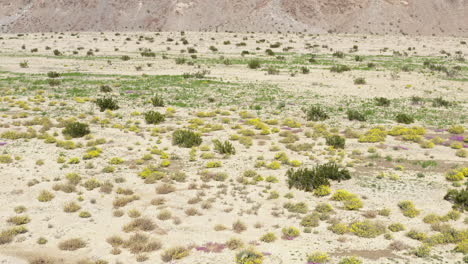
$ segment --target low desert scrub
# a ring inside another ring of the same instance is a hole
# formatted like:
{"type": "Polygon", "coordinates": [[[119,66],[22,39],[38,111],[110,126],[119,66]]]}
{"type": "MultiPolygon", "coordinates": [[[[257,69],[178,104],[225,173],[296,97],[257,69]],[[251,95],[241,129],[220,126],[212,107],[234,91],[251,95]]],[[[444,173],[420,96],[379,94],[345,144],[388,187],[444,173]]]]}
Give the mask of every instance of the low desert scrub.
{"type": "Polygon", "coordinates": [[[8,223],[16,225],[23,225],[29,223],[31,221],[29,217],[27,216],[14,216],[7,219],[7,221],[8,223]]]}
{"type": "Polygon", "coordinates": [[[236,238],[229,238],[231,239],[227,240],[225,244],[228,249],[233,250],[235,250],[244,247],[244,243],[240,239],[236,238]]]}
{"type": "Polygon", "coordinates": [[[174,185],[166,183],[164,183],[156,187],[156,193],[159,194],[168,194],[174,192],[176,189],[174,185]]]}
{"type": "Polygon", "coordinates": [[[52,200],[55,196],[55,195],[50,192],[46,190],[42,190],[39,195],[37,199],[39,200],[37,201],[44,202],[48,202],[52,200]]]}
{"type": "Polygon", "coordinates": [[[326,138],[326,144],[335,148],[339,148],[344,149],[345,145],[345,138],[338,135],[333,135],[326,138]]]}
{"type": "Polygon", "coordinates": [[[385,231],[385,226],[377,222],[372,222],[368,220],[365,220],[361,222],[355,222],[350,225],[350,232],[354,233],[357,236],[365,238],[374,238],[384,233],[385,231]]]}
{"type": "Polygon", "coordinates": [[[173,247],[165,250],[161,255],[161,259],[165,262],[169,262],[174,260],[178,260],[188,256],[190,253],[190,249],[184,247],[178,246],[177,247],[173,247]]]}
{"type": "Polygon", "coordinates": [[[164,104],[164,100],[161,96],[157,95],[155,95],[151,98],[151,102],[154,107],[162,107],[166,104],[164,104]]]}
{"type": "Polygon", "coordinates": [[[282,229],[283,239],[290,240],[291,240],[299,236],[300,235],[300,231],[297,228],[293,227],[285,227],[282,229]]]}
{"type": "Polygon", "coordinates": [[[286,176],[288,177],[287,181],[289,189],[290,188],[294,187],[300,190],[308,191],[312,191],[320,186],[330,186],[329,180],[339,181],[344,180],[349,180],[351,177],[348,170],[344,169],[340,169],[335,163],[326,163],[328,164],[318,165],[311,169],[300,169],[296,170],[296,171],[292,169],[288,170],[286,176]]]}
{"type": "Polygon", "coordinates": [[[66,251],[73,251],[86,247],[86,242],[79,238],[73,238],[60,242],[58,245],[59,249],[66,251]]]}
{"type": "Polygon", "coordinates": [[[97,106],[99,107],[101,112],[103,112],[106,110],[115,110],[120,109],[116,100],[110,97],[104,97],[102,98],[98,98],[96,101],[97,106]]]}
{"type": "Polygon", "coordinates": [[[161,113],[154,111],[150,111],[146,112],[144,116],[145,116],[145,120],[147,124],[158,124],[164,121],[165,121],[165,117],[161,113]]]}
{"type": "Polygon", "coordinates": [[[306,117],[308,121],[323,121],[329,118],[328,114],[319,106],[311,106],[304,112],[306,113],[306,117]]]}
{"type": "Polygon", "coordinates": [[[190,148],[195,146],[199,146],[202,142],[201,136],[198,134],[192,131],[188,130],[177,130],[173,133],[172,138],[172,143],[175,145],[186,148],[190,148]]]}
{"type": "Polygon", "coordinates": [[[66,123],[65,127],[62,132],[65,135],[71,136],[73,138],[77,138],[82,137],[90,133],[89,126],[86,124],[78,122],[74,122],[70,123],[66,123]]]}
{"type": "Polygon", "coordinates": [[[346,257],[342,259],[337,263],[339,264],[362,264],[363,262],[359,259],[356,257],[352,256],[350,257],[346,257]]]}
{"type": "Polygon", "coordinates": [[[214,148],[218,153],[223,154],[233,155],[237,152],[236,151],[234,147],[231,142],[227,141],[222,142],[218,140],[213,140],[214,146],[214,148]]]}
{"type": "Polygon", "coordinates": [[[76,212],[81,209],[81,208],[82,207],[75,202],[70,202],[66,204],[65,203],[63,210],[65,211],[63,212],[71,213],[76,212]]]}
{"type": "MultiPolygon", "coordinates": [[[[146,252],[150,252],[158,250],[162,247],[162,243],[157,240],[152,240],[149,236],[144,234],[136,233],[131,236],[126,240],[123,242],[122,247],[127,249],[133,254],[137,254],[146,252]]],[[[116,242],[120,243],[120,241],[114,241],[112,242],[116,242]]]]}
{"type": "Polygon", "coordinates": [[[268,243],[274,242],[277,238],[275,234],[272,232],[268,232],[270,233],[267,233],[262,236],[261,235],[260,241],[262,241],[268,243]]]}
{"type": "Polygon", "coordinates": [[[247,227],[244,223],[239,220],[235,221],[232,225],[232,230],[237,233],[240,233],[246,230],[247,228],[247,227]]]}
{"type": "Polygon", "coordinates": [[[152,220],[148,218],[138,218],[133,220],[122,228],[124,232],[143,231],[151,231],[155,229],[157,227],[156,226],[152,220]]]}
{"type": "Polygon", "coordinates": [[[398,205],[402,212],[404,216],[411,218],[413,218],[419,215],[420,213],[420,211],[415,208],[414,204],[410,201],[402,201],[398,203],[398,205]]]}
{"type": "Polygon", "coordinates": [[[264,255],[260,252],[259,252],[252,248],[242,250],[236,254],[235,258],[236,264],[261,264],[263,261],[264,255]]]}
{"type": "Polygon", "coordinates": [[[322,252],[317,251],[312,253],[307,256],[307,262],[310,263],[326,263],[330,261],[330,258],[327,253],[323,252],[322,252]]]}
{"type": "Polygon", "coordinates": [[[127,204],[139,199],[140,198],[136,195],[134,195],[130,196],[116,197],[113,203],[114,208],[118,208],[126,206],[127,204]]]}

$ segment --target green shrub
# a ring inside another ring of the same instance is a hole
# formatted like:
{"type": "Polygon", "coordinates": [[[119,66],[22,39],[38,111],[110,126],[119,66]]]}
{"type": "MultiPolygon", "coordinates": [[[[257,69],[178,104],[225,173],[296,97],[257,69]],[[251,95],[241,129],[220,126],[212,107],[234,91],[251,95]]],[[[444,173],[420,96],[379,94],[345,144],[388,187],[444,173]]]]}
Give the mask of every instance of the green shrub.
{"type": "Polygon", "coordinates": [[[110,97],[104,97],[102,98],[98,98],[96,101],[96,103],[100,109],[101,113],[102,112],[108,109],[109,110],[115,110],[120,109],[116,100],[110,97]]]}
{"type": "Polygon", "coordinates": [[[60,242],[58,245],[59,249],[67,251],[73,251],[77,250],[86,246],[86,242],[79,238],[72,238],[74,239],[70,239],[60,242]]]}
{"type": "Polygon", "coordinates": [[[329,262],[330,260],[330,258],[327,253],[323,252],[319,252],[317,251],[312,253],[307,256],[307,262],[320,263],[320,264],[329,262]]]}
{"type": "Polygon", "coordinates": [[[388,226],[388,229],[393,232],[399,232],[405,230],[405,228],[403,224],[399,223],[393,223],[388,226]]]}
{"type": "Polygon", "coordinates": [[[51,71],[47,73],[47,76],[50,78],[56,78],[60,77],[60,74],[57,72],[51,71]]]}
{"type": "Polygon", "coordinates": [[[283,207],[288,210],[288,212],[294,213],[298,213],[303,214],[307,213],[308,209],[308,207],[306,203],[302,202],[294,203],[288,202],[284,204],[283,207]]]}
{"type": "Polygon", "coordinates": [[[268,232],[270,233],[267,233],[260,238],[260,242],[261,241],[268,243],[274,242],[277,239],[276,235],[272,232],[268,232]]]}
{"type": "Polygon", "coordinates": [[[386,106],[384,107],[390,106],[390,100],[386,98],[382,97],[378,97],[373,99],[376,101],[376,105],[379,106],[386,106]]]}
{"type": "Polygon", "coordinates": [[[338,135],[333,135],[326,138],[326,144],[335,148],[339,148],[344,149],[345,145],[345,138],[338,135]]]}
{"type": "Polygon", "coordinates": [[[283,237],[284,239],[291,240],[299,236],[300,232],[297,228],[293,227],[286,227],[282,229],[283,237]]]}
{"type": "Polygon", "coordinates": [[[248,249],[246,249],[241,251],[236,254],[235,259],[236,264],[260,264],[263,262],[263,258],[264,258],[263,254],[257,251],[252,248],[248,249]]]}
{"type": "Polygon", "coordinates": [[[165,116],[160,113],[156,111],[149,111],[144,114],[145,116],[145,120],[147,124],[158,124],[164,121],[165,121],[165,116]]]}
{"type": "Polygon", "coordinates": [[[452,189],[448,191],[446,195],[445,194],[444,199],[453,203],[454,203],[454,208],[458,210],[463,211],[468,210],[468,188],[464,188],[466,189],[458,190],[452,189]]]}
{"type": "Polygon", "coordinates": [[[226,154],[233,155],[237,152],[236,151],[234,147],[231,142],[227,141],[222,142],[216,139],[217,140],[213,140],[214,145],[214,149],[221,154],[226,154]]]}
{"type": "Polygon", "coordinates": [[[306,117],[308,121],[321,121],[325,120],[329,118],[328,114],[319,106],[312,106],[307,109],[306,112],[306,117]]]}
{"type": "Polygon", "coordinates": [[[188,130],[177,130],[173,133],[172,138],[172,143],[175,145],[186,148],[190,148],[194,146],[198,146],[202,143],[202,139],[200,135],[192,131],[188,130]]]}
{"type": "Polygon", "coordinates": [[[363,262],[359,259],[357,257],[351,256],[353,257],[347,257],[342,259],[337,263],[340,264],[362,264],[363,262]]]}
{"type": "Polygon", "coordinates": [[[349,66],[345,65],[335,65],[330,68],[331,73],[332,72],[341,73],[346,71],[350,71],[352,69],[349,66]]]}
{"type": "Polygon", "coordinates": [[[433,105],[435,107],[447,107],[451,106],[451,103],[450,102],[446,100],[441,97],[439,97],[434,99],[433,100],[432,106],[433,105]]]}
{"type": "Polygon", "coordinates": [[[379,223],[368,221],[370,220],[365,220],[361,222],[354,222],[350,227],[350,232],[351,232],[360,237],[367,238],[374,238],[384,233],[385,231],[385,226],[379,223]]]}
{"type": "Polygon", "coordinates": [[[257,69],[261,67],[261,63],[260,60],[257,59],[253,59],[248,62],[248,67],[251,69],[257,69]]]}
{"type": "Polygon", "coordinates": [[[55,196],[51,192],[44,190],[42,191],[41,191],[37,199],[39,200],[37,201],[43,202],[47,202],[52,200],[55,196]]]}
{"type": "Polygon", "coordinates": [[[414,118],[411,116],[407,114],[403,113],[398,113],[400,114],[397,114],[395,118],[398,123],[410,124],[414,122],[414,118]]]}
{"type": "Polygon", "coordinates": [[[336,234],[342,235],[348,232],[349,230],[349,229],[345,224],[341,223],[335,223],[328,227],[328,231],[329,230],[336,234]]]}
{"type": "Polygon", "coordinates": [[[62,132],[64,135],[68,135],[74,138],[77,138],[82,137],[90,133],[90,130],[88,125],[83,123],[77,122],[73,122],[71,123],[67,123],[65,126],[65,127],[62,132]]]}
{"type": "Polygon", "coordinates": [[[404,216],[408,217],[413,218],[419,215],[420,211],[416,209],[411,201],[402,201],[398,203],[398,205],[400,208],[404,216]]]}
{"type": "Polygon", "coordinates": [[[418,257],[423,258],[428,257],[430,254],[431,249],[429,245],[424,244],[418,247],[413,250],[413,254],[418,257]]]}
{"type": "Polygon", "coordinates": [[[354,81],[354,84],[357,85],[361,85],[366,84],[366,80],[364,78],[360,77],[358,79],[357,77],[354,81]]]}
{"type": "Polygon", "coordinates": [[[151,102],[154,107],[163,107],[164,105],[164,100],[161,96],[157,95],[155,95],[151,98],[151,102]]]}
{"type": "Polygon", "coordinates": [[[348,110],[347,112],[347,116],[349,120],[366,121],[366,119],[365,115],[356,110],[348,110]]]}
{"type": "Polygon", "coordinates": [[[409,237],[416,240],[422,241],[426,239],[427,237],[427,235],[423,232],[421,232],[413,229],[408,232],[405,234],[409,237]]]}
{"type": "Polygon", "coordinates": [[[307,215],[303,217],[300,223],[301,226],[308,227],[317,227],[319,224],[320,219],[320,215],[316,212],[314,212],[314,213],[307,215]]]}
{"type": "Polygon", "coordinates": [[[331,162],[322,165],[318,165],[311,169],[300,169],[296,170],[296,171],[292,169],[288,170],[286,175],[288,179],[287,178],[288,187],[290,188],[294,187],[300,190],[311,191],[323,185],[328,186],[330,185],[329,180],[339,181],[344,180],[349,180],[351,177],[348,170],[344,169],[340,169],[337,164],[331,162]]]}

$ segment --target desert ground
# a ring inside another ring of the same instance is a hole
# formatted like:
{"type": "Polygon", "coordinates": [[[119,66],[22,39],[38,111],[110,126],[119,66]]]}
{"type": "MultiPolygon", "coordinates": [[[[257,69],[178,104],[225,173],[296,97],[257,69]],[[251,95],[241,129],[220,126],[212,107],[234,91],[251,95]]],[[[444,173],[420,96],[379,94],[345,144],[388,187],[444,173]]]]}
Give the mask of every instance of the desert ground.
{"type": "Polygon", "coordinates": [[[330,263],[348,264],[369,263],[468,263],[468,192],[465,187],[468,174],[468,51],[467,38],[398,36],[172,32],[130,32],[0,34],[0,47],[0,263],[11,264],[94,263],[263,264],[330,263]]]}

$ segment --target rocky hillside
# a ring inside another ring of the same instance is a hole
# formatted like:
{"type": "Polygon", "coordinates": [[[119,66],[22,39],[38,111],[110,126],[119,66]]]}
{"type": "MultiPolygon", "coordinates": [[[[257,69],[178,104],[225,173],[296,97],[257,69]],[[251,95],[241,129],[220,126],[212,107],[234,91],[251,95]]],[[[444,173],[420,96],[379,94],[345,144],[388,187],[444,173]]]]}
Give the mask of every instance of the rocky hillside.
{"type": "Polygon", "coordinates": [[[264,32],[289,31],[315,33],[335,32],[352,33],[406,34],[468,36],[468,0],[305,0],[143,0],[137,1],[115,0],[0,0],[0,32],[84,31],[140,31],[172,30],[247,31],[264,32]]]}

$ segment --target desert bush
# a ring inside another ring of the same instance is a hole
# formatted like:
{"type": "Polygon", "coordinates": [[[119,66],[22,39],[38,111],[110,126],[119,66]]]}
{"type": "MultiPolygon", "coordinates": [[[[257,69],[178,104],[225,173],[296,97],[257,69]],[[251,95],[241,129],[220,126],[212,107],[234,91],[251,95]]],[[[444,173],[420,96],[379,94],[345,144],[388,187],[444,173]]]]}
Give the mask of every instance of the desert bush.
{"type": "Polygon", "coordinates": [[[446,100],[441,97],[437,97],[439,98],[434,98],[432,103],[433,107],[448,107],[452,105],[451,102],[450,102],[446,100]]]}
{"type": "Polygon", "coordinates": [[[294,213],[298,213],[303,214],[307,213],[308,209],[308,207],[306,203],[302,202],[294,203],[288,202],[284,204],[283,207],[288,210],[288,212],[294,213]]]}
{"type": "Polygon", "coordinates": [[[357,257],[351,256],[352,257],[347,257],[342,259],[337,263],[339,264],[362,264],[363,262],[359,259],[357,257]]]}
{"type": "Polygon", "coordinates": [[[423,232],[422,232],[412,229],[405,234],[410,238],[421,241],[425,240],[427,237],[427,235],[423,232]]]}
{"type": "Polygon", "coordinates": [[[159,194],[167,194],[175,191],[176,189],[173,184],[164,183],[156,187],[156,193],[159,194]]]}
{"type": "Polygon", "coordinates": [[[335,65],[330,68],[331,73],[332,72],[341,73],[346,71],[350,71],[352,69],[349,66],[345,65],[335,65]]]}
{"type": "Polygon", "coordinates": [[[165,262],[168,262],[174,260],[178,260],[188,256],[190,253],[190,249],[184,247],[178,246],[177,247],[173,247],[165,250],[161,255],[161,259],[165,262]]]}
{"type": "Polygon", "coordinates": [[[313,213],[305,216],[301,219],[300,225],[306,227],[317,227],[319,224],[320,219],[320,215],[316,212],[313,213]]]}
{"type": "Polygon", "coordinates": [[[310,263],[320,263],[320,264],[329,262],[330,260],[330,258],[327,253],[323,252],[322,252],[317,251],[312,253],[307,256],[307,262],[310,263]]]}
{"type": "Polygon", "coordinates": [[[7,219],[7,221],[8,223],[16,225],[23,225],[29,223],[31,221],[29,217],[27,216],[14,216],[7,219]]]}
{"type": "Polygon", "coordinates": [[[343,149],[345,146],[345,138],[338,135],[333,135],[326,138],[326,144],[335,148],[339,148],[343,149]]]}
{"type": "Polygon", "coordinates": [[[348,110],[347,112],[347,116],[349,120],[366,121],[366,119],[365,115],[356,110],[348,110]]]}
{"type": "Polygon", "coordinates": [[[277,68],[273,66],[269,66],[267,69],[267,73],[270,75],[278,75],[280,72],[281,71],[277,68]]]}
{"type": "Polygon", "coordinates": [[[77,138],[82,137],[90,133],[90,130],[88,125],[83,123],[77,122],[66,123],[65,127],[62,132],[64,135],[68,135],[74,138],[77,138]]]}
{"type": "Polygon", "coordinates": [[[149,111],[144,114],[146,123],[149,124],[158,124],[164,121],[165,121],[165,117],[161,113],[154,111],[149,111]]]}
{"type": "Polygon", "coordinates": [[[234,147],[231,142],[227,141],[222,142],[219,140],[213,140],[214,145],[214,149],[221,154],[225,154],[234,155],[236,151],[234,147]]]}
{"type": "Polygon", "coordinates": [[[239,233],[240,233],[246,230],[247,228],[247,227],[242,221],[238,220],[236,221],[232,224],[232,228],[234,232],[239,233]]]}
{"type": "Polygon", "coordinates": [[[177,130],[173,133],[172,138],[172,143],[175,145],[186,148],[190,148],[195,146],[199,146],[202,142],[201,136],[198,134],[192,131],[188,130],[177,130]]]}
{"type": "Polygon", "coordinates": [[[355,222],[350,225],[350,232],[351,232],[360,237],[367,238],[374,238],[384,233],[385,232],[385,228],[386,227],[381,224],[376,222],[372,222],[368,220],[365,220],[361,222],[355,222]]]}
{"type": "Polygon", "coordinates": [[[260,264],[263,262],[263,258],[264,258],[263,254],[251,248],[240,251],[236,254],[235,258],[236,264],[260,264]]]}
{"type": "Polygon", "coordinates": [[[408,217],[413,218],[419,215],[420,211],[416,209],[411,201],[402,201],[398,203],[398,205],[401,210],[403,214],[403,215],[408,217]]]}
{"type": "Polygon", "coordinates": [[[96,101],[96,103],[100,109],[101,113],[102,112],[108,109],[109,110],[115,110],[120,109],[116,100],[110,97],[104,97],[102,98],[98,98],[96,101]]]}
{"type": "Polygon", "coordinates": [[[300,235],[300,231],[297,228],[293,227],[284,227],[282,230],[283,238],[287,240],[291,240],[299,236],[300,235]]]}
{"type": "Polygon", "coordinates": [[[295,187],[295,188],[306,191],[311,191],[323,185],[328,186],[330,185],[329,180],[339,181],[344,180],[349,180],[351,177],[348,170],[344,169],[340,169],[335,163],[330,162],[322,165],[318,165],[311,169],[300,169],[296,170],[296,171],[292,169],[288,170],[286,176],[288,177],[287,182],[289,188],[295,187]]]}
{"type": "Polygon", "coordinates": [[[59,249],[66,251],[73,251],[77,250],[86,246],[86,242],[79,238],[73,238],[60,242],[58,245],[59,249]]]}
{"type": "Polygon", "coordinates": [[[364,78],[360,77],[355,79],[354,80],[354,84],[357,85],[361,85],[366,84],[366,80],[364,78]]]}
{"type": "Polygon", "coordinates": [[[58,78],[60,77],[60,73],[52,71],[51,71],[47,73],[47,76],[50,78],[58,78]]]}
{"type": "Polygon", "coordinates": [[[151,231],[155,229],[157,227],[156,226],[152,220],[148,218],[136,218],[138,219],[134,219],[129,223],[123,226],[123,228],[122,228],[124,232],[145,231],[151,231]]]}
{"type": "Polygon", "coordinates": [[[390,106],[390,100],[386,98],[382,97],[378,97],[374,98],[375,101],[377,106],[390,106]]]}
{"type": "Polygon", "coordinates": [[[395,118],[398,123],[410,124],[414,122],[414,117],[410,115],[403,113],[398,113],[395,118]]]}
{"type": "Polygon", "coordinates": [[[429,245],[424,244],[414,249],[412,252],[415,256],[422,258],[428,257],[430,254],[431,249],[429,245]]]}
{"type": "Polygon", "coordinates": [[[454,189],[448,190],[448,191],[444,197],[444,199],[453,203],[454,203],[454,209],[456,209],[462,211],[468,210],[468,188],[464,188],[466,189],[458,190],[454,189]]]}
{"type": "Polygon", "coordinates": [[[161,96],[157,95],[155,95],[151,98],[151,102],[154,107],[162,107],[166,104],[164,104],[164,100],[161,96]]]}
{"type": "Polygon", "coordinates": [[[329,230],[336,234],[342,235],[348,232],[349,230],[348,226],[342,223],[334,223],[328,227],[328,231],[329,230]]]}
{"type": "Polygon", "coordinates": [[[274,242],[277,238],[275,234],[272,232],[270,232],[265,234],[260,238],[260,242],[261,241],[268,243],[274,242]]]}
{"type": "Polygon", "coordinates": [[[47,202],[52,200],[55,196],[51,192],[44,190],[42,190],[39,195],[37,199],[39,200],[37,201],[43,202],[47,202]]]}
{"type": "Polygon", "coordinates": [[[329,118],[328,114],[319,106],[310,106],[306,111],[306,117],[308,121],[321,121],[325,120],[329,118]]]}
{"type": "Polygon", "coordinates": [[[399,223],[395,223],[391,224],[387,227],[390,231],[395,232],[399,232],[405,230],[405,228],[403,224],[399,223]]]}
{"type": "Polygon", "coordinates": [[[253,59],[248,62],[248,67],[251,69],[257,69],[261,67],[261,63],[260,60],[257,59],[253,59]]]}
{"type": "Polygon", "coordinates": [[[227,248],[229,248],[231,250],[235,250],[243,247],[244,245],[244,244],[241,239],[235,238],[229,238],[231,239],[227,240],[225,244],[227,248]]]}
{"type": "Polygon", "coordinates": [[[70,202],[66,204],[65,203],[64,209],[63,207],[64,212],[71,213],[75,212],[81,209],[81,206],[74,202],[70,202]]]}

